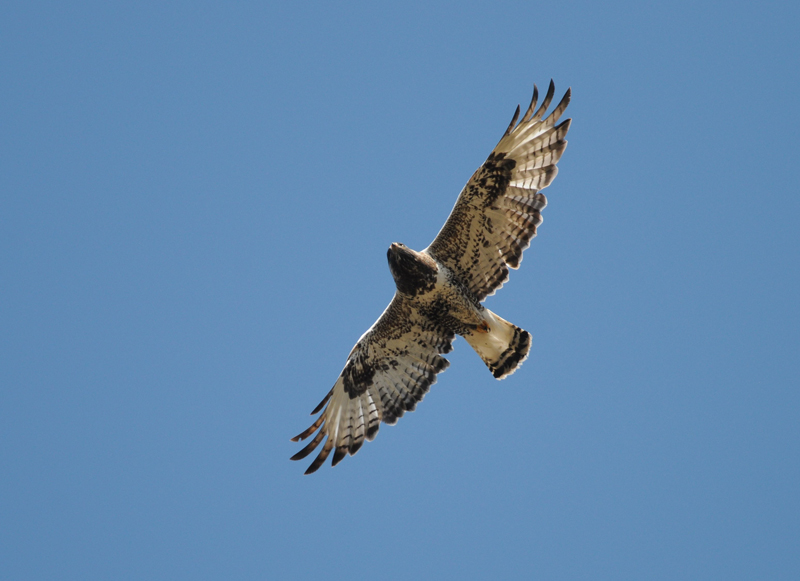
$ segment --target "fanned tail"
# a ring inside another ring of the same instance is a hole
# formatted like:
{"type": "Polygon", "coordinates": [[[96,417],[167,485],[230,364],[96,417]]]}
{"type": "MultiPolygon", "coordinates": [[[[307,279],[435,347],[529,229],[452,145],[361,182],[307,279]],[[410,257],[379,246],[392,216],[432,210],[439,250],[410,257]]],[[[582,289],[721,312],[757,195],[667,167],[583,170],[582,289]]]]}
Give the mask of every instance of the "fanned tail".
{"type": "Polygon", "coordinates": [[[487,309],[484,312],[484,322],[470,334],[464,337],[489,368],[495,378],[502,379],[513,373],[527,357],[530,349],[531,338],[528,332],[508,322],[487,309]]]}

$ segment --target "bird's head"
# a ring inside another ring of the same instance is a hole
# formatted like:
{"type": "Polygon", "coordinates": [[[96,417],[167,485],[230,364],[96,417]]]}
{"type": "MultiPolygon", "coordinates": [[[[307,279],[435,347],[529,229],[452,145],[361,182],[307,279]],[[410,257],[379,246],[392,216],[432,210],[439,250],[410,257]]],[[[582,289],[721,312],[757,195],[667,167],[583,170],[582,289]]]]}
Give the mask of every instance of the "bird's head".
{"type": "Polygon", "coordinates": [[[390,269],[398,290],[402,293],[412,296],[432,289],[436,281],[438,269],[434,260],[424,252],[417,252],[399,243],[391,243],[387,255],[390,269]]]}

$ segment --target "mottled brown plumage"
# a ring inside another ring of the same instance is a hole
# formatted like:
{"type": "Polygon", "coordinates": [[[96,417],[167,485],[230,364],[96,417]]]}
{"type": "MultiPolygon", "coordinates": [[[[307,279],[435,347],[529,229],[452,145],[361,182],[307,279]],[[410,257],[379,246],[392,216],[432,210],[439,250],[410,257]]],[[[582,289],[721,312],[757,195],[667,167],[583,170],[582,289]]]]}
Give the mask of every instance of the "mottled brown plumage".
{"type": "Polygon", "coordinates": [[[374,439],[381,421],[392,425],[407,411],[412,411],[449,363],[441,354],[449,352],[456,334],[464,336],[498,380],[514,372],[529,354],[530,334],[487,310],[480,302],[501,287],[508,277],[508,268],[516,269],[542,220],[541,212],[548,202],[540,190],[548,186],[557,174],[557,164],[567,144],[565,139],[571,119],[557,124],[571,98],[569,89],[548,117],[543,117],[554,96],[553,81],[538,110],[536,86],[530,106],[519,121],[519,106],[501,141],[464,187],[445,225],[428,248],[418,253],[400,244],[391,244],[387,258],[398,291],[380,318],[357,342],[333,388],[311,414],[323,413],[308,429],[292,439],[297,442],[317,433],[308,445],[291,458],[295,461],[306,457],[324,441],[322,449],[305,473],[315,472],[333,451],[332,466],[348,454],[355,454],[365,441],[374,439]]]}

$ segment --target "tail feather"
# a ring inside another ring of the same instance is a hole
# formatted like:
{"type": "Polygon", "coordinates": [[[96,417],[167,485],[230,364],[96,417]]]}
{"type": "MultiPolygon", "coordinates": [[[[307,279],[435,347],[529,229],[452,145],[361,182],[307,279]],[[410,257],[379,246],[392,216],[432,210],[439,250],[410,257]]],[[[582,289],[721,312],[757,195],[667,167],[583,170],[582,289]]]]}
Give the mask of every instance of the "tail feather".
{"type": "Polygon", "coordinates": [[[512,374],[522,363],[527,358],[530,348],[531,338],[528,332],[508,322],[486,309],[484,313],[484,323],[465,338],[489,368],[495,378],[500,379],[512,374]]]}

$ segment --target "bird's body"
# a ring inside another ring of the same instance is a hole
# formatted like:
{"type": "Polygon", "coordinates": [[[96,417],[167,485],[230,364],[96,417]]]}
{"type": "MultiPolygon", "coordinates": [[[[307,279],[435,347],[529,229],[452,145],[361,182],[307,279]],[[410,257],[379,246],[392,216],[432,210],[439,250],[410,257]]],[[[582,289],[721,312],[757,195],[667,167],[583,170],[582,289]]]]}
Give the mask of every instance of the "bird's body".
{"type": "Polygon", "coordinates": [[[557,172],[556,163],[565,149],[570,120],[555,125],[569,102],[569,90],[547,119],[541,119],[552,99],[554,88],[552,80],[546,98],[536,111],[537,90],[523,119],[517,124],[519,108],[498,146],[465,186],[443,228],[428,248],[418,252],[397,243],[391,245],[386,256],[398,291],[385,311],[354,347],[335,385],[312,413],[325,409],[315,423],[292,440],[302,440],[317,432],[311,442],[291,459],[298,460],[310,454],[327,436],[323,449],[305,473],[315,472],[335,447],[332,464],[336,464],[347,454],[354,454],[366,440],[374,439],[381,421],[392,425],[407,411],[412,411],[449,363],[441,354],[449,352],[456,334],[464,337],[498,380],[512,374],[527,357],[530,347],[530,334],[487,310],[481,302],[506,282],[509,268],[518,268],[523,251],[534,237],[547,201],[539,191],[551,183],[557,172]]]}
{"type": "Polygon", "coordinates": [[[497,378],[502,378],[514,371],[527,356],[530,345],[530,337],[527,332],[512,325],[484,307],[473,293],[469,291],[456,272],[440,262],[426,250],[417,253],[401,244],[393,243],[388,252],[390,268],[394,277],[398,291],[411,306],[437,326],[453,334],[463,336],[481,357],[497,378]],[[403,263],[400,257],[406,262],[415,266],[403,270],[399,265],[403,263]]]}

